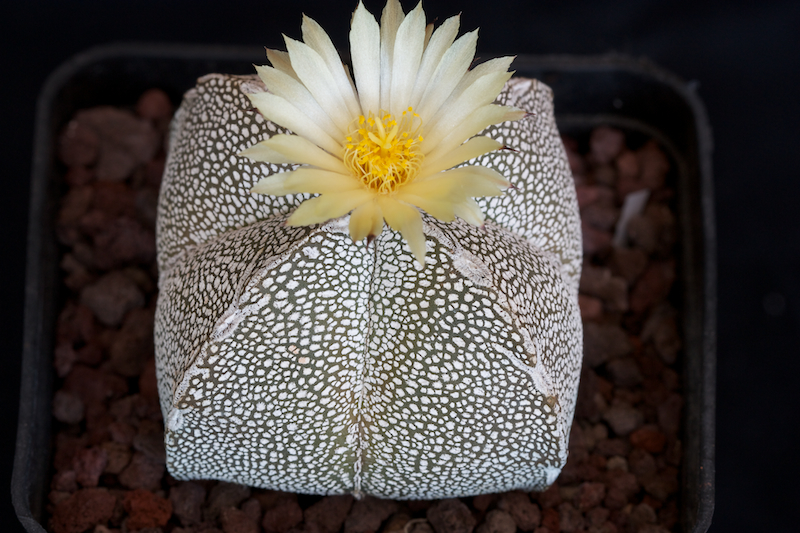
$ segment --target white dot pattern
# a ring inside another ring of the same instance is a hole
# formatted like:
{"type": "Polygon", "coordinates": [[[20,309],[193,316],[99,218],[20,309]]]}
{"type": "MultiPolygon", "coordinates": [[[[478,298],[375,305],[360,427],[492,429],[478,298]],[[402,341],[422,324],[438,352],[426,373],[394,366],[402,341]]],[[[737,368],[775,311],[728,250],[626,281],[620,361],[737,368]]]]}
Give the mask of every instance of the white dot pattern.
{"type": "Polygon", "coordinates": [[[459,221],[446,224],[424,215],[428,251],[424,268],[417,264],[399,235],[387,229],[370,247],[350,241],[345,218],[309,228],[288,228],[282,223],[303,197],[252,196],[248,191],[262,176],[280,171],[279,166],[253,163],[234,154],[279,130],[250,111],[239,87],[250,78],[210,75],[188,93],[173,123],[170,153],[160,200],[158,231],[160,290],[156,321],[156,353],[160,396],[166,421],[167,465],[174,478],[213,478],[291,492],[371,494],[383,498],[442,498],[516,489],[541,490],[551,482],[565,462],[582,354],[582,336],[576,289],[579,272],[580,236],[574,190],[554,123],[550,90],[537,82],[511,80],[501,97],[537,113],[535,121],[502,126],[491,135],[522,151],[484,156],[482,163],[502,171],[519,189],[483,204],[491,220],[481,229],[459,221]]]}

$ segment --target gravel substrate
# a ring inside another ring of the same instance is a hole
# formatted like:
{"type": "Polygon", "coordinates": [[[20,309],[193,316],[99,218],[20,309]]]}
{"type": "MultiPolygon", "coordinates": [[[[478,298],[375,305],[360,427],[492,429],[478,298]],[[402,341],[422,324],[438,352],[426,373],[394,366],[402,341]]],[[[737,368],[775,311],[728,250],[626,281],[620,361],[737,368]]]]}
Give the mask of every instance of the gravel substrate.
{"type": "Polygon", "coordinates": [[[65,187],[56,231],[63,248],[61,266],[67,299],[58,321],[54,363],[58,378],[53,403],[55,426],[49,529],[56,533],[110,532],[223,533],[426,533],[603,532],[660,533],[677,527],[681,440],[680,340],[677,314],[668,297],[675,277],[673,191],[669,185],[669,161],[655,142],[601,126],[580,139],[563,138],[575,179],[582,218],[585,262],[580,287],[580,303],[585,333],[585,358],[568,462],[556,483],[544,493],[513,492],[439,501],[394,501],[344,496],[321,497],[269,491],[216,481],[176,481],[166,473],[162,418],[157,399],[152,332],[157,289],[154,234],[157,195],[165,158],[164,141],[173,106],[163,92],[153,89],[143,94],[134,109],[99,107],[78,112],[60,136],[59,156],[65,167],[65,187]],[[621,216],[644,193],[646,206],[621,216]]]}

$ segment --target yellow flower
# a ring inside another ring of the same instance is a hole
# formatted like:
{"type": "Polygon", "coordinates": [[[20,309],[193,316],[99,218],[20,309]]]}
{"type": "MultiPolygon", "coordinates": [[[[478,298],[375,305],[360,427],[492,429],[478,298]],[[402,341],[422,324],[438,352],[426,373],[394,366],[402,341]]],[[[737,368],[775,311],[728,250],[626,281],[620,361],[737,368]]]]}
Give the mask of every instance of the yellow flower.
{"type": "Polygon", "coordinates": [[[443,221],[451,221],[457,216],[473,224],[483,225],[483,215],[474,198],[499,195],[510,185],[503,176],[485,166],[455,166],[503,146],[500,142],[476,134],[491,125],[524,117],[522,110],[492,103],[513,73],[507,71],[513,57],[496,58],[469,70],[475,52],[477,29],[457,39],[459,16],[448,19],[435,31],[426,22],[421,3],[406,15],[397,0],[388,0],[379,24],[360,2],[352,18],[350,37],[353,75],[352,79],[326,32],[313,20],[304,16],[302,27],[303,42],[285,37],[287,52],[268,50],[267,57],[273,66],[255,67],[269,92],[248,95],[262,116],[292,131],[295,135],[276,135],[240,153],[254,161],[303,165],[291,171],[264,178],[251,190],[255,193],[278,195],[305,193],[320,195],[301,204],[286,222],[294,226],[318,224],[350,213],[349,231],[355,242],[380,235],[385,222],[404,237],[417,260],[424,265],[425,245],[420,209],[443,221]]]}

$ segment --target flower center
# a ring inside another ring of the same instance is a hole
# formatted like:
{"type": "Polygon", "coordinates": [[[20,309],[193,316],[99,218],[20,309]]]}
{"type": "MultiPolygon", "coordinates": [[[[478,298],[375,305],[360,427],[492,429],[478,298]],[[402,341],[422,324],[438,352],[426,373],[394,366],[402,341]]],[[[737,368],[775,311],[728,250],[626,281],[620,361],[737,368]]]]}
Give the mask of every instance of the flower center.
{"type": "Polygon", "coordinates": [[[390,193],[414,179],[421,165],[423,157],[419,150],[419,146],[423,139],[419,134],[422,123],[419,115],[413,112],[413,108],[409,107],[407,111],[403,111],[399,121],[389,113],[383,111],[378,118],[371,111],[368,118],[362,115],[352,123],[350,135],[346,137],[343,160],[346,166],[371,189],[380,193],[390,193]]]}

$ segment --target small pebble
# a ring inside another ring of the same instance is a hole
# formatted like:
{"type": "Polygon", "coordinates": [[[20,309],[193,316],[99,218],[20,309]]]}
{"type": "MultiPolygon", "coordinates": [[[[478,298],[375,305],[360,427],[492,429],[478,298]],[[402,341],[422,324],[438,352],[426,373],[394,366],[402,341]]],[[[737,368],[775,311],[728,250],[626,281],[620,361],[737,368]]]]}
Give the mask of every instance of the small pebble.
{"type": "Polygon", "coordinates": [[[436,533],[471,533],[475,527],[476,522],[469,509],[465,504],[458,499],[453,498],[442,500],[435,505],[429,508],[427,512],[427,518],[436,533]]]}
{"type": "Polygon", "coordinates": [[[158,496],[147,490],[137,489],[131,491],[126,494],[123,501],[125,510],[129,515],[127,522],[128,528],[134,530],[161,527],[166,525],[172,513],[172,504],[170,500],[158,496]]]}
{"type": "Polygon", "coordinates": [[[113,271],[83,289],[80,296],[81,303],[91,309],[99,321],[108,326],[117,326],[121,324],[126,313],[135,308],[144,306],[145,300],[144,295],[137,285],[121,272],[113,271]]]}
{"type": "Polygon", "coordinates": [[[60,388],[54,396],[53,405],[53,416],[62,423],[73,424],[80,422],[83,418],[85,409],[83,401],[76,395],[60,388]]]}
{"type": "Polygon", "coordinates": [[[105,488],[89,488],[79,490],[56,504],[53,514],[51,524],[54,533],[81,533],[93,526],[106,523],[111,517],[114,511],[116,500],[105,488]]]}
{"type": "Polygon", "coordinates": [[[509,513],[520,530],[525,531],[532,531],[540,524],[541,518],[541,512],[538,506],[532,502],[526,493],[519,491],[512,491],[503,495],[498,502],[497,507],[509,513]]]}
{"type": "Polygon", "coordinates": [[[199,484],[189,481],[184,481],[170,488],[169,498],[173,505],[173,510],[183,526],[191,526],[200,523],[202,519],[202,512],[201,508],[206,498],[206,490],[199,484]]]}
{"type": "Polygon", "coordinates": [[[272,507],[265,510],[262,520],[262,527],[266,533],[285,533],[301,523],[303,519],[303,512],[297,501],[296,495],[288,495],[281,499],[272,507]]]}
{"type": "Polygon", "coordinates": [[[486,516],[483,523],[477,527],[477,533],[515,533],[517,530],[517,524],[510,514],[500,509],[496,509],[489,512],[486,516]]]}
{"type": "Polygon", "coordinates": [[[376,498],[367,496],[362,499],[355,501],[350,512],[345,521],[344,528],[344,533],[375,533],[379,530],[382,523],[390,516],[397,511],[399,506],[396,501],[376,498]]]}

